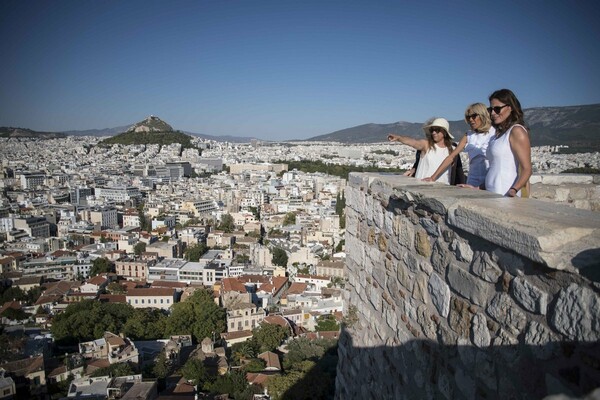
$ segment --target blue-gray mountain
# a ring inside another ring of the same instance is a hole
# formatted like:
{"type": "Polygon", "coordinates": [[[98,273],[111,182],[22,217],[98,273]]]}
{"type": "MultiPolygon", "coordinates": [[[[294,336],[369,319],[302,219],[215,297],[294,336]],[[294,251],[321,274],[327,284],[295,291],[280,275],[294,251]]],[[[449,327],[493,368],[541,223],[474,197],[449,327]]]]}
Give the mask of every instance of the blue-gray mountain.
{"type": "MultiPolygon", "coordinates": [[[[532,146],[546,145],[568,145],[581,150],[590,149],[600,150],[600,103],[592,105],[530,108],[524,110],[525,121],[530,129],[532,146]]],[[[424,137],[421,129],[422,123],[397,122],[388,124],[377,124],[373,123],[357,126],[310,138],[309,141],[335,141],[345,143],[370,143],[386,141],[389,133],[405,135],[417,138],[424,137]]],[[[458,140],[468,128],[464,120],[450,122],[450,130],[458,140]]]]}

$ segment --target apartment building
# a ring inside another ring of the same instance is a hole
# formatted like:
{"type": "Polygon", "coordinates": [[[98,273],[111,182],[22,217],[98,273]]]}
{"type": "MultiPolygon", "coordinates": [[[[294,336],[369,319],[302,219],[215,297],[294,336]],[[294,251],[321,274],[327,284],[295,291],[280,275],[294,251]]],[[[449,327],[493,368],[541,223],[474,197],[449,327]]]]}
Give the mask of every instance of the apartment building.
{"type": "Polygon", "coordinates": [[[152,259],[143,260],[141,259],[126,258],[115,262],[116,275],[123,277],[128,280],[146,281],[148,279],[150,267],[156,265],[156,260],[152,259]]]}
{"type": "Polygon", "coordinates": [[[227,310],[227,327],[228,332],[251,330],[258,326],[263,319],[265,318],[266,314],[265,310],[251,303],[241,303],[233,305],[230,309],[227,310]]]}
{"type": "Polygon", "coordinates": [[[126,295],[126,302],[135,308],[157,308],[167,310],[175,303],[176,297],[176,290],[173,288],[168,288],[162,287],[160,288],[135,288],[128,291],[126,295]]]}

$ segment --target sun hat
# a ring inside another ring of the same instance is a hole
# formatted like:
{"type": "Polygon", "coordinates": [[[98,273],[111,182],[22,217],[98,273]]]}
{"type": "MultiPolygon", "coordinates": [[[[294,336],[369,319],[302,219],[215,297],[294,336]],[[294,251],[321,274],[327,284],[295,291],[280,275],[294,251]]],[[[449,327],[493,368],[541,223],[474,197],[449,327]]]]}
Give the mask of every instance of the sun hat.
{"type": "Polygon", "coordinates": [[[439,127],[444,129],[448,134],[450,138],[450,139],[454,139],[454,136],[450,133],[449,124],[447,120],[443,118],[433,118],[424,123],[422,130],[426,133],[424,134],[428,137],[431,135],[429,131],[430,127],[439,127]]]}

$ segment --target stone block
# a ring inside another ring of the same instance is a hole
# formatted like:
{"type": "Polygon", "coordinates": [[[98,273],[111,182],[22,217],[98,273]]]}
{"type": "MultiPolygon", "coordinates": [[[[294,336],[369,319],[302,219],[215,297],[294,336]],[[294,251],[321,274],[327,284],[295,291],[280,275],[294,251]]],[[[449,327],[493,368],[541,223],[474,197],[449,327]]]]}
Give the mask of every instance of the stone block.
{"type": "Polygon", "coordinates": [[[469,307],[467,303],[455,297],[451,301],[450,306],[450,310],[448,318],[448,323],[451,329],[453,329],[460,337],[464,338],[468,338],[470,333],[470,325],[472,316],[469,310],[469,307]]]}
{"type": "Polygon", "coordinates": [[[532,320],[527,327],[524,338],[525,344],[529,346],[532,352],[537,358],[545,360],[550,358],[559,350],[558,345],[560,338],[556,335],[546,326],[532,320]]]}
{"type": "Polygon", "coordinates": [[[596,341],[600,340],[600,297],[595,292],[588,288],[573,283],[559,292],[555,307],[550,317],[551,325],[558,331],[570,339],[582,341],[596,341]]]}
{"type": "Polygon", "coordinates": [[[597,259],[600,254],[597,244],[600,240],[600,215],[589,211],[561,208],[555,204],[528,199],[503,198],[475,199],[451,207],[448,212],[448,224],[485,239],[492,243],[513,251],[529,259],[555,269],[575,269],[574,260],[579,268],[597,264],[597,259]],[[593,253],[596,260],[590,257],[585,259],[577,258],[582,252],[593,253]],[[498,210],[506,210],[500,219],[498,210]]]}
{"type": "Polygon", "coordinates": [[[430,257],[432,252],[430,243],[429,238],[425,230],[421,228],[417,230],[415,238],[415,249],[419,255],[428,258],[430,257]]]}
{"type": "Polygon", "coordinates": [[[439,225],[431,219],[427,218],[420,218],[419,221],[420,224],[430,236],[435,237],[437,237],[441,235],[441,231],[439,225]]]}
{"type": "Polygon", "coordinates": [[[573,174],[543,174],[542,177],[542,183],[545,185],[554,185],[577,184],[593,184],[593,175],[573,174]]]}
{"type": "Polygon", "coordinates": [[[414,284],[412,290],[412,294],[414,299],[422,303],[427,304],[429,303],[429,295],[427,289],[427,276],[423,274],[417,274],[414,280],[414,284]]]}
{"type": "Polygon", "coordinates": [[[448,248],[448,244],[439,238],[434,242],[432,254],[431,263],[435,271],[442,276],[446,276],[446,269],[451,259],[451,254],[448,248]]]}
{"type": "Polygon", "coordinates": [[[449,287],[443,279],[436,273],[432,273],[429,279],[428,286],[429,291],[433,304],[437,310],[440,316],[444,318],[448,317],[449,312],[450,308],[450,302],[451,296],[449,287]]]}
{"type": "Polygon", "coordinates": [[[490,316],[516,336],[524,329],[526,322],[526,315],[518,309],[507,293],[497,293],[492,299],[489,304],[486,311],[490,316]]]}
{"type": "Polygon", "coordinates": [[[489,346],[491,342],[491,336],[489,331],[487,325],[486,317],[481,314],[474,314],[471,325],[472,326],[471,337],[473,344],[479,348],[485,348],[489,346]]]}
{"type": "Polygon", "coordinates": [[[473,258],[473,251],[468,244],[462,240],[455,239],[451,245],[451,249],[455,252],[457,260],[465,262],[471,263],[473,258]]]}
{"type": "Polygon", "coordinates": [[[496,283],[502,274],[502,270],[497,266],[488,253],[482,252],[476,252],[471,265],[471,273],[487,282],[492,283],[496,283]]]}
{"type": "Polygon", "coordinates": [[[544,292],[524,279],[523,277],[517,277],[512,281],[511,288],[511,292],[513,296],[521,306],[530,312],[543,315],[546,315],[546,311],[548,302],[548,295],[544,292]]]}
{"type": "Polygon", "coordinates": [[[488,297],[488,293],[491,288],[490,284],[482,281],[459,266],[452,263],[448,266],[447,280],[450,288],[469,300],[473,303],[479,306],[483,306],[486,304],[488,297]]]}

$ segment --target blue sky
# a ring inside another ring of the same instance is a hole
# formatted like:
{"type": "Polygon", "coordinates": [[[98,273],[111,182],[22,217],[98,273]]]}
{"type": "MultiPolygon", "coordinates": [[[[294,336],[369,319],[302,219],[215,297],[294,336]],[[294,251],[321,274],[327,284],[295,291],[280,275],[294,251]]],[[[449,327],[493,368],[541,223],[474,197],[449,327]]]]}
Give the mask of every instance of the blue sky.
{"type": "Polygon", "coordinates": [[[421,122],[434,115],[454,120],[461,119],[466,105],[479,101],[486,103],[489,93],[504,87],[514,90],[525,108],[600,103],[600,23],[600,1],[501,1],[485,2],[276,0],[212,1],[48,1],[6,0],[0,1],[0,52],[3,61],[0,70],[0,125],[51,131],[97,129],[133,124],[153,113],[177,129],[213,135],[252,136],[268,140],[303,139],[366,123],[421,122]]]}

